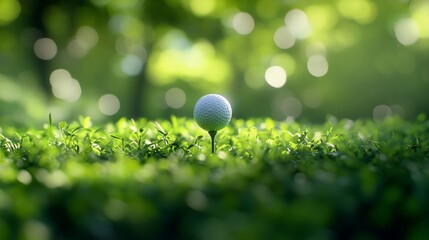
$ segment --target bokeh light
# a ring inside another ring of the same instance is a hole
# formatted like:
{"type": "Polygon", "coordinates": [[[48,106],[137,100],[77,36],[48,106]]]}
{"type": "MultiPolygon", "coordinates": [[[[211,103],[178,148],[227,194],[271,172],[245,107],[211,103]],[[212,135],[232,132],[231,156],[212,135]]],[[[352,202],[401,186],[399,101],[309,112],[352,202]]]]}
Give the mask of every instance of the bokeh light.
{"type": "Polygon", "coordinates": [[[43,60],[49,60],[55,57],[57,53],[57,46],[53,40],[49,38],[40,38],[34,43],[34,47],[33,47],[35,55],[39,58],[43,60]]]}
{"type": "Polygon", "coordinates": [[[142,71],[144,63],[141,58],[137,56],[132,54],[129,54],[125,56],[121,62],[121,68],[124,73],[129,76],[135,76],[139,74],[142,71]]]}
{"type": "Polygon", "coordinates": [[[24,239],[34,239],[47,240],[51,239],[51,232],[48,226],[45,224],[39,221],[35,220],[29,220],[24,224],[23,229],[23,233],[24,239]]]}
{"type": "Polygon", "coordinates": [[[318,88],[312,88],[305,90],[303,93],[303,101],[306,106],[310,108],[317,108],[321,106],[323,102],[324,98],[321,92],[318,88]]]}
{"type": "Polygon", "coordinates": [[[100,112],[106,115],[111,116],[115,114],[119,111],[120,107],[120,103],[119,98],[112,94],[106,94],[102,96],[101,96],[98,102],[98,105],[100,112]]]}
{"type": "Polygon", "coordinates": [[[255,26],[255,23],[253,18],[249,13],[245,12],[239,12],[233,17],[232,21],[232,25],[235,31],[240,34],[242,35],[246,35],[252,32],[255,26]]]}
{"type": "Polygon", "coordinates": [[[189,2],[190,8],[193,13],[198,16],[205,16],[211,14],[214,10],[216,6],[216,0],[190,0],[189,2]]]}
{"type": "Polygon", "coordinates": [[[54,96],[60,99],[70,102],[74,102],[78,100],[80,98],[81,94],[81,88],[79,82],[75,79],[73,79],[71,75],[67,70],[63,69],[57,69],[52,72],[50,76],[50,83],[52,88],[52,92],[54,96]]]}
{"type": "Polygon", "coordinates": [[[302,113],[302,105],[300,101],[295,97],[291,95],[286,94],[286,95],[276,98],[273,103],[274,105],[274,111],[277,113],[275,114],[280,116],[283,118],[293,119],[299,117],[302,113]]]}
{"type": "Polygon", "coordinates": [[[128,38],[121,36],[123,37],[118,37],[115,41],[115,49],[118,54],[122,56],[131,55],[133,55],[139,58],[144,63],[147,59],[148,55],[147,51],[144,47],[144,46],[135,42],[128,38]]]}
{"type": "Polygon", "coordinates": [[[281,48],[282,49],[287,49],[292,47],[295,43],[295,38],[290,32],[288,28],[284,26],[283,26],[276,30],[276,31],[274,35],[274,41],[277,47],[281,48]]]}
{"type": "Polygon", "coordinates": [[[109,20],[109,26],[112,31],[116,33],[121,34],[126,37],[132,39],[136,40],[142,37],[141,34],[144,30],[144,26],[140,19],[134,16],[125,14],[120,14],[112,16],[109,20]]]}
{"type": "Polygon", "coordinates": [[[333,28],[338,21],[338,14],[334,6],[322,2],[319,4],[313,4],[309,6],[305,9],[305,13],[306,13],[312,28],[312,33],[318,36],[318,38],[322,37],[329,36],[328,32],[333,28]]]}
{"type": "Polygon", "coordinates": [[[408,46],[413,44],[416,43],[419,38],[419,28],[417,24],[413,19],[409,18],[403,18],[396,22],[395,27],[395,35],[398,41],[403,45],[408,46]]]}
{"type": "Polygon", "coordinates": [[[337,5],[339,11],[344,17],[349,18],[361,24],[367,24],[371,22],[376,18],[377,14],[377,8],[375,4],[371,1],[369,0],[356,0],[352,1],[346,0],[340,0],[337,5]]]}
{"type": "Polygon", "coordinates": [[[304,39],[310,36],[311,32],[311,26],[306,14],[301,10],[299,9],[293,9],[288,12],[285,17],[285,23],[287,28],[292,35],[293,36],[298,39],[304,39]]]}
{"type": "Polygon", "coordinates": [[[81,58],[85,56],[88,52],[91,49],[97,45],[99,37],[97,31],[93,28],[89,26],[81,26],[77,31],[75,37],[71,40],[70,41],[67,47],[67,52],[72,56],[77,58],[81,58]]]}
{"type": "Polygon", "coordinates": [[[428,22],[429,6],[429,1],[413,1],[411,2],[412,6],[411,5],[412,13],[412,17],[416,22],[418,26],[420,38],[429,38],[429,26],[428,22]]]}
{"type": "Polygon", "coordinates": [[[282,108],[284,113],[287,117],[293,117],[295,118],[301,115],[302,111],[302,105],[300,101],[296,98],[292,97],[285,99],[282,104],[282,108]]]}
{"type": "Polygon", "coordinates": [[[117,221],[120,220],[126,215],[127,211],[127,203],[124,202],[124,201],[114,198],[110,198],[112,199],[109,199],[105,205],[104,204],[103,210],[107,217],[111,220],[117,221]]]}
{"type": "Polygon", "coordinates": [[[89,49],[95,47],[98,42],[99,38],[97,31],[92,27],[88,26],[82,26],[77,30],[76,37],[76,38],[80,45],[81,45],[85,48],[89,49]]]}
{"type": "Polygon", "coordinates": [[[325,57],[321,55],[312,55],[308,60],[307,64],[307,68],[310,74],[316,77],[321,77],[327,74],[328,70],[328,63],[325,57]]]}
{"type": "Polygon", "coordinates": [[[265,73],[265,79],[267,83],[271,86],[275,88],[280,88],[284,86],[286,82],[287,78],[286,72],[282,67],[278,66],[272,66],[268,68],[265,73]]]}
{"type": "Polygon", "coordinates": [[[24,170],[20,170],[17,175],[17,180],[23,184],[27,185],[31,183],[32,181],[32,177],[30,173],[28,171],[24,170]]]}
{"type": "Polygon", "coordinates": [[[186,198],[186,202],[190,208],[191,208],[198,211],[198,210],[202,210],[207,206],[208,202],[208,200],[204,193],[200,191],[196,190],[193,190],[189,192],[186,198]]]}
{"type": "Polygon", "coordinates": [[[19,15],[21,11],[21,6],[18,0],[1,0],[0,3],[0,25],[6,24],[15,20],[19,15]]]}
{"type": "Polygon", "coordinates": [[[392,115],[392,110],[389,106],[385,105],[379,105],[375,107],[374,106],[373,113],[373,119],[376,121],[380,122],[384,120],[386,118],[392,115]]]}
{"type": "Polygon", "coordinates": [[[65,174],[62,170],[57,169],[52,171],[49,171],[45,169],[38,169],[35,173],[35,177],[39,182],[44,184],[46,187],[51,188],[55,188],[64,187],[70,184],[70,180],[65,174]]]}
{"type": "Polygon", "coordinates": [[[178,88],[171,88],[167,90],[165,94],[165,101],[168,106],[175,109],[182,108],[186,101],[186,95],[184,91],[182,89],[178,88]]]}

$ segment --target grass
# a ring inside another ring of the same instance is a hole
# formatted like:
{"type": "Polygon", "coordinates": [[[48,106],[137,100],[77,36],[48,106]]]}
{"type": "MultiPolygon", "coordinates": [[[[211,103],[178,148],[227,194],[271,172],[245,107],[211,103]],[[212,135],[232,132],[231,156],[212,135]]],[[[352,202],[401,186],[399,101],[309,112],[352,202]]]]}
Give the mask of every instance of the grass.
{"type": "Polygon", "coordinates": [[[413,122],[394,117],[378,122],[362,120],[327,121],[323,124],[277,122],[269,119],[235,120],[216,136],[217,151],[212,155],[209,135],[198,127],[191,119],[173,117],[169,120],[151,122],[145,119],[133,120],[121,119],[117,122],[95,127],[88,117],[72,123],[48,121],[43,128],[16,129],[12,126],[0,126],[0,239],[234,239],[425,239],[429,234],[429,123],[422,114],[413,122]]]}

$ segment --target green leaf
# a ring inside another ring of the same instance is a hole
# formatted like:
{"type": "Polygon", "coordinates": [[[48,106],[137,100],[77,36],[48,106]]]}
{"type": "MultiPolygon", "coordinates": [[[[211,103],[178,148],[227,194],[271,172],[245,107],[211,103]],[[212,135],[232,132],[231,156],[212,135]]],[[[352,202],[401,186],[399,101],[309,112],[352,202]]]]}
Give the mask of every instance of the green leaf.
{"type": "Polygon", "coordinates": [[[160,124],[157,122],[151,122],[152,125],[156,128],[158,132],[162,134],[163,136],[167,136],[167,134],[160,124]]]}

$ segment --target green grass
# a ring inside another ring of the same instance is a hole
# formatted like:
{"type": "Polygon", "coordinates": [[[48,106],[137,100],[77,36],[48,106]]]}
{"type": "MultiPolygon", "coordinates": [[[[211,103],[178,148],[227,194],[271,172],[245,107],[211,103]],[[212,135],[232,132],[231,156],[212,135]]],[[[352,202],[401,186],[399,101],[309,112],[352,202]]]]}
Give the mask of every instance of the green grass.
{"type": "Polygon", "coordinates": [[[216,136],[217,151],[212,155],[209,135],[198,127],[193,120],[173,117],[169,120],[151,122],[144,119],[134,120],[122,119],[115,123],[95,127],[88,117],[72,123],[50,121],[40,128],[16,129],[11,126],[0,126],[0,239],[258,239],[425,239],[429,234],[429,122],[420,115],[414,122],[393,117],[381,122],[358,120],[328,121],[322,124],[276,122],[270,119],[235,120],[216,136]]]}

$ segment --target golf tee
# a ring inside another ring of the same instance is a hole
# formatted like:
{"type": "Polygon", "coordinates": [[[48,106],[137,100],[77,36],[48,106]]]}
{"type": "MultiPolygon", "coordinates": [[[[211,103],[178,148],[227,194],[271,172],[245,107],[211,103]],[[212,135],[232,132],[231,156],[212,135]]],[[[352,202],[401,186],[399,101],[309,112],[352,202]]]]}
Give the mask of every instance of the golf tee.
{"type": "Polygon", "coordinates": [[[209,131],[209,134],[211,138],[212,152],[213,154],[215,151],[215,137],[217,133],[217,131],[209,131]]]}

